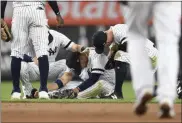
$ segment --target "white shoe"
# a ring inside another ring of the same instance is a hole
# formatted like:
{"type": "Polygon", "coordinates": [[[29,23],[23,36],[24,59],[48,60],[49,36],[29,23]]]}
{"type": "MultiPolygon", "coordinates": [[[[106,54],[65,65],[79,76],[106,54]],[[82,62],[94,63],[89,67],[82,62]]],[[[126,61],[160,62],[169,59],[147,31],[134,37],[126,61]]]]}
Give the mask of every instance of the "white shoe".
{"type": "Polygon", "coordinates": [[[11,99],[21,99],[21,93],[17,92],[13,92],[12,96],[11,94],[11,99]]]}
{"type": "Polygon", "coordinates": [[[39,94],[39,99],[50,99],[48,93],[45,91],[40,91],[39,94]]]}
{"type": "Polygon", "coordinates": [[[147,108],[148,109],[146,105],[148,101],[149,102],[153,97],[153,94],[152,93],[148,91],[149,92],[146,91],[143,95],[139,101],[138,99],[134,106],[134,110],[135,114],[139,115],[143,115],[147,112],[147,108]]]}
{"type": "Polygon", "coordinates": [[[160,104],[160,107],[159,118],[173,118],[175,115],[174,109],[170,107],[169,103],[167,102],[163,102],[165,103],[160,104]]]}

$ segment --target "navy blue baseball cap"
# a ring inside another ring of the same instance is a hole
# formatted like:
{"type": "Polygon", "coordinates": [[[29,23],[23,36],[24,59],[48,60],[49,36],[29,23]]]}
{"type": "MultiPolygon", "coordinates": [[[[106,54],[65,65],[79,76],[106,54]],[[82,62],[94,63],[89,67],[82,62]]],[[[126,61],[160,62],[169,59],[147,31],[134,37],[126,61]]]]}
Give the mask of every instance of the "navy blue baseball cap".
{"type": "Polygon", "coordinates": [[[107,39],[107,34],[103,31],[99,31],[95,33],[94,34],[92,38],[93,42],[93,44],[95,48],[96,53],[100,54],[104,52],[104,47],[106,43],[107,39]]]}

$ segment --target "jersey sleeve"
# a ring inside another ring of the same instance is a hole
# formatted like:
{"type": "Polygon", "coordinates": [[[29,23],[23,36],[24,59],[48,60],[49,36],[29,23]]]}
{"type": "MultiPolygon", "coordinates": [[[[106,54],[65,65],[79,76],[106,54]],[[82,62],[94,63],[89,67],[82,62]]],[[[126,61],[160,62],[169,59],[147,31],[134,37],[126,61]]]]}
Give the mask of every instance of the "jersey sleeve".
{"type": "Polygon", "coordinates": [[[114,41],[116,43],[120,43],[124,41],[125,39],[126,41],[127,35],[127,29],[128,31],[127,26],[126,24],[118,24],[114,26],[112,26],[109,28],[113,31],[114,41]]]}
{"type": "Polygon", "coordinates": [[[65,48],[67,50],[71,50],[72,46],[72,45],[75,43],[71,41],[68,37],[61,33],[53,30],[48,31],[53,35],[54,39],[55,37],[58,43],[59,42],[61,47],[65,48]]]}

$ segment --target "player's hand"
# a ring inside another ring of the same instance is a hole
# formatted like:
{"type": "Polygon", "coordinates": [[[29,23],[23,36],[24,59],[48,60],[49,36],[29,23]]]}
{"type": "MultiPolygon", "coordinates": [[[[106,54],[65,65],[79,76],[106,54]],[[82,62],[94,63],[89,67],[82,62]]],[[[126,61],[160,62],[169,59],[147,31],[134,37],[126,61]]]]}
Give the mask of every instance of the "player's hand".
{"type": "Polygon", "coordinates": [[[1,28],[1,37],[4,41],[7,40],[8,37],[7,36],[5,32],[4,28],[1,28]]]}
{"type": "Polygon", "coordinates": [[[6,23],[2,18],[1,20],[1,39],[4,41],[8,42],[8,41],[12,40],[12,36],[8,27],[6,23]]]}
{"type": "Polygon", "coordinates": [[[32,59],[35,64],[38,65],[38,61],[37,57],[35,57],[32,59]]]}
{"type": "Polygon", "coordinates": [[[57,15],[56,18],[58,23],[58,27],[60,27],[64,25],[64,21],[62,17],[60,16],[62,15],[57,15]]]}

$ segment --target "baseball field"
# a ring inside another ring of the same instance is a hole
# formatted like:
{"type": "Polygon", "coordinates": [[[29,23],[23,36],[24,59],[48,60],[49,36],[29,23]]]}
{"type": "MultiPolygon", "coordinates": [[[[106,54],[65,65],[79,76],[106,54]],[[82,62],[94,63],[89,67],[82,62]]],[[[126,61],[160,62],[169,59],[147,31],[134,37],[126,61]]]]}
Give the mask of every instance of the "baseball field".
{"type": "MultiPolygon", "coordinates": [[[[149,105],[149,109],[146,115],[138,117],[139,116],[134,115],[133,110],[133,103],[135,99],[134,93],[130,82],[125,82],[123,86],[124,99],[113,100],[109,99],[88,99],[80,100],[76,99],[44,100],[35,99],[29,100],[11,100],[10,97],[12,86],[11,82],[5,82],[5,81],[1,83],[1,93],[2,107],[1,105],[2,111],[1,116],[3,123],[7,122],[8,123],[33,123],[42,122],[47,123],[70,122],[146,122],[171,122],[169,123],[177,122],[182,123],[181,114],[181,100],[177,99],[175,103],[176,117],[172,119],[161,119],[163,120],[157,118],[158,109],[158,105],[154,98],[149,105]]],[[[33,86],[39,88],[39,83],[34,81],[33,86]]]]}

